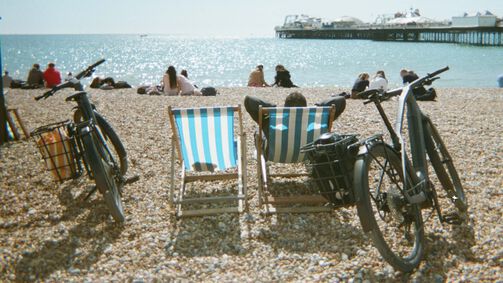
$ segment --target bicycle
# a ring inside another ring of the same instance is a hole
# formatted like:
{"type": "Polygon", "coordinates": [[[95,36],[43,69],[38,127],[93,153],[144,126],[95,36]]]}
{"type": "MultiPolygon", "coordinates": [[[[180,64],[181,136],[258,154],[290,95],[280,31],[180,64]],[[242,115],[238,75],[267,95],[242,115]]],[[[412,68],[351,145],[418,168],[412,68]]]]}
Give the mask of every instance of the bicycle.
{"type": "Polygon", "coordinates": [[[38,133],[60,127],[66,128],[70,142],[69,150],[70,156],[77,164],[72,179],[80,176],[83,171],[80,160],[84,161],[84,166],[90,179],[94,179],[96,186],[86,195],[85,200],[98,190],[103,194],[107,206],[112,216],[116,222],[124,222],[125,218],[121,199],[123,186],[138,180],[138,175],[128,179],[124,178],[128,168],[126,151],[122,143],[110,124],[100,115],[90,101],[79,79],[91,76],[97,66],[106,61],[102,59],[83,70],[72,79],[56,86],[42,95],[35,97],[35,100],[45,99],[53,95],[58,91],[72,86],[77,92],[67,97],[66,101],[73,101],[77,103],[73,117],[73,122],[56,123],[39,128],[33,133],[38,133]],[[111,143],[112,147],[108,147],[107,140],[111,143]]]}
{"type": "Polygon", "coordinates": [[[413,95],[413,89],[430,84],[437,79],[437,75],[450,69],[446,67],[416,80],[405,87],[385,92],[370,89],[357,95],[367,100],[363,104],[374,103],[391,137],[391,145],[385,142],[381,133],[360,141],[353,135],[340,135],[331,133],[320,136],[316,141],[304,148],[311,162],[313,177],[322,194],[335,206],[356,205],[358,214],[363,230],[371,236],[374,244],[384,259],[394,267],[405,272],[410,272],[420,264],[424,251],[424,229],[422,209],[432,207],[442,223],[459,224],[464,220],[467,207],[467,202],[461,182],[447,149],[432,121],[422,112],[413,95]],[[445,206],[446,202],[438,196],[437,191],[429,177],[428,164],[433,168],[446,194],[447,202],[451,202],[457,211],[450,214],[443,214],[441,207],[445,206]],[[381,104],[384,101],[400,94],[398,111],[395,128],[390,122],[381,104]],[[409,160],[403,131],[405,111],[406,113],[412,162],[409,160]]]}

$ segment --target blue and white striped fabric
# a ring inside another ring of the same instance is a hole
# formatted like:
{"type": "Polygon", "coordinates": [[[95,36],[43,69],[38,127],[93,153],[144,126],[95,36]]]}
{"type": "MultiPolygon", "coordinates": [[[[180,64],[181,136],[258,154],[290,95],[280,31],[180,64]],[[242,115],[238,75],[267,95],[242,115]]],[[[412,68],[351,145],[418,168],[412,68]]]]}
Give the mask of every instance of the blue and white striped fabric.
{"type": "Polygon", "coordinates": [[[321,134],[325,133],[329,130],[328,125],[331,107],[286,107],[284,108],[268,108],[269,118],[268,160],[281,163],[296,163],[304,160],[305,156],[300,151],[301,147],[311,142],[321,134]]]}
{"type": "Polygon", "coordinates": [[[237,153],[237,149],[234,143],[234,107],[214,107],[209,108],[175,109],[171,112],[173,112],[180,140],[182,155],[186,170],[203,171],[224,170],[228,168],[236,167],[237,153]]]}

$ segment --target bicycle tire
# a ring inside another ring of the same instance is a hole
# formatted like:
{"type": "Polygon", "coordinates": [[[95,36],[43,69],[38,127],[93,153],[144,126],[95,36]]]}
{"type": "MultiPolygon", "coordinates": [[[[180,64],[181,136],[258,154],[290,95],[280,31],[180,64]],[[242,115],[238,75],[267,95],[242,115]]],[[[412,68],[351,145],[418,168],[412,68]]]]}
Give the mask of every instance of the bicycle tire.
{"type": "MultiPolygon", "coordinates": [[[[100,130],[102,135],[107,142],[109,141],[111,142],[113,151],[111,153],[116,161],[118,161],[119,168],[122,175],[125,176],[128,169],[127,153],[119,137],[113,128],[98,112],[94,110],[94,114],[96,118],[96,122],[100,130]]],[[[82,116],[81,112],[78,108],[74,114],[74,120],[76,124],[82,122],[82,116]]]]}
{"type": "MultiPolygon", "coordinates": [[[[424,249],[424,233],[422,215],[418,205],[408,203],[404,195],[404,189],[403,174],[400,156],[389,146],[382,143],[377,143],[369,147],[367,154],[359,156],[355,164],[354,175],[354,187],[357,198],[357,211],[364,231],[370,234],[374,244],[384,259],[392,266],[404,272],[410,272],[420,264],[424,249]],[[412,231],[413,241],[409,239],[412,231]],[[408,231],[401,226],[409,227],[408,231]],[[399,234],[403,228],[403,236],[399,234]],[[380,175],[372,175],[376,172],[380,175]]],[[[407,189],[413,188],[412,174],[411,170],[407,168],[407,189]]]]}
{"type": "Polygon", "coordinates": [[[109,162],[109,157],[107,152],[103,147],[101,140],[93,130],[87,133],[81,133],[81,138],[84,149],[84,155],[87,163],[92,171],[95,182],[98,189],[102,194],[110,213],[116,222],[122,223],[125,219],[124,212],[120,195],[114,175],[112,166],[109,162]]]}
{"type": "MultiPolygon", "coordinates": [[[[468,205],[462,184],[452,159],[440,135],[429,118],[425,118],[424,122],[425,136],[425,145],[429,160],[441,184],[449,199],[459,211],[462,217],[467,210],[468,205]]],[[[434,190],[433,186],[431,189],[434,190]]]]}

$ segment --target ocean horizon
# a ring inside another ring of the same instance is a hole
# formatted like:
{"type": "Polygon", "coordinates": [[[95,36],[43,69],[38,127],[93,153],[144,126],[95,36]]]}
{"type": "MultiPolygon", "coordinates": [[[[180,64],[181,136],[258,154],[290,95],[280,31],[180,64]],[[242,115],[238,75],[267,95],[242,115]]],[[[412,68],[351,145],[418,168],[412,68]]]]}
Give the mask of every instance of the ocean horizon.
{"type": "Polygon", "coordinates": [[[96,69],[95,76],[112,77],[116,80],[126,81],[134,86],[146,84],[158,84],[169,65],[174,65],[178,72],[184,69],[188,70],[189,76],[198,86],[231,87],[246,86],[249,73],[257,64],[263,64],[266,82],[273,83],[275,74],[274,68],[278,64],[284,65],[290,72],[294,83],[302,87],[335,87],[350,88],[359,73],[367,72],[372,76],[377,70],[384,70],[392,87],[401,85],[400,69],[404,68],[411,69],[422,75],[446,66],[451,67],[435,85],[439,87],[497,87],[496,79],[503,71],[500,58],[503,58],[503,47],[487,47],[442,43],[380,42],[365,40],[289,39],[281,39],[273,37],[199,37],[180,35],[140,34],[35,34],[33,35],[0,35],[3,70],[7,70],[14,79],[25,80],[29,70],[34,63],[39,63],[44,70],[48,62],[55,62],[63,77],[69,72],[76,73],[103,57],[107,61],[96,69]]]}

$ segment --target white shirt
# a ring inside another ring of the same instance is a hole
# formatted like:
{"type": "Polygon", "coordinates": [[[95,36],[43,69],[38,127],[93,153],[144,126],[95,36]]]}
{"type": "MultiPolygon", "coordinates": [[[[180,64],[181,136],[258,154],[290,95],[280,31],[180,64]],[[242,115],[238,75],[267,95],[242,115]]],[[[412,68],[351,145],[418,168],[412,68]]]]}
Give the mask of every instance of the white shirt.
{"type": "Polygon", "coordinates": [[[377,76],[371,81],[369,85],[369,89],[379,89],[385,91],[389,90],[388,89],[388,82],[386,79],[379,76],[377,76]]]}
{"type": "Polygon", "coordinates": [[[181,90],[181,93],[182,95],[193,91],[195,90],[193,83],[184,76],[182,75],[177,75],[179,86],[181,90]]]}

